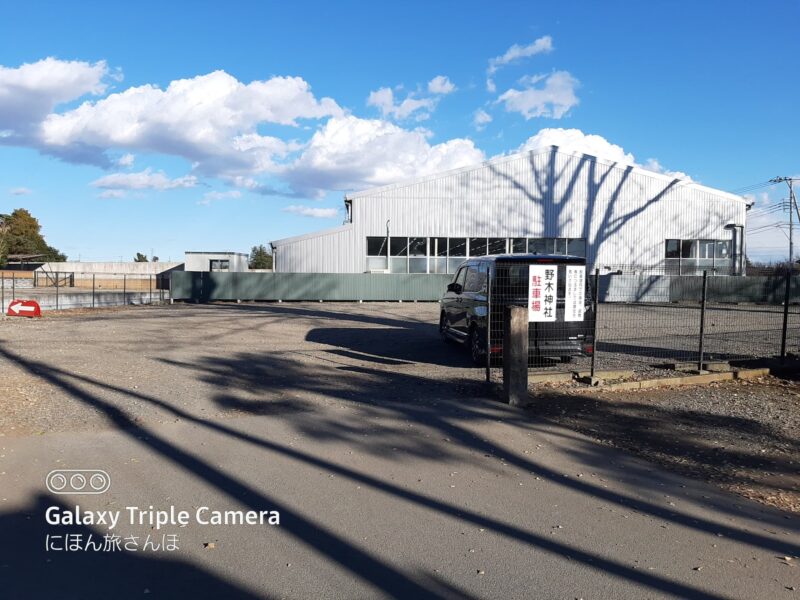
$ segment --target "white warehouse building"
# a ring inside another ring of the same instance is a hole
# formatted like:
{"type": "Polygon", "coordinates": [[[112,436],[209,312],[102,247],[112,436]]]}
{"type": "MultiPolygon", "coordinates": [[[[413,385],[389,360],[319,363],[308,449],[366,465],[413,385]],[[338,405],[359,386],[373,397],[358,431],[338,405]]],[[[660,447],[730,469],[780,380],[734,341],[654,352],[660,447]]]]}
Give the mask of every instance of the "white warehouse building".
{"type": "Polygon", "coordinates": [[[717,274],[742,274],[744,265],[744,239],[748,201],[739,196],[638,167],[551,147],[502,157],[472,166],[347,195],[345,201],[347,216],[344,226],[272,242],[275,272],[338,273],[388,272],[395,273],[450,273],[469,256],[526,252],[585,256],[591,268],[675,274],[698,274],[705,270],[717,274]]]}

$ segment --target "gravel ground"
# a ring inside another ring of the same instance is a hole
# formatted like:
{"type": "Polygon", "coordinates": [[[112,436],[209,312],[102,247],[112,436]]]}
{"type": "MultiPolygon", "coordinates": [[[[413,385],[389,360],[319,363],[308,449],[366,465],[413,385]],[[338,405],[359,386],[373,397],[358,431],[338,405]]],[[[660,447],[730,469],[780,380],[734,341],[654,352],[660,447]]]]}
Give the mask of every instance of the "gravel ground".
{"type": "MultiPolygon", "coordinates": [[[[342,387],[342,378],[313,379],[317,364],[335,373],[384,375],[392,380],[409,381],[435,395],[437,389],[457,389],[470,396],[485,393],[482,369],[474,368],[460,348],[443,345],[436,334],[437,305],[431,303],[299,304],[134,307],[49,313],[41,320],[3,319],[0,323],[0,349],[69,375],[76,389],[101,389],[138,422],[170,423],[172,417],[135,395],[154,396],[208,418],[227,418],[261,410],[304,410],[307,399],[318,386],[342,387]],[[257,376],[252,399],[233,399],[224,392],[228,381],[248,381],[257,376]],[[265,372],[248,373],[254,359],[268,360],[265,372]]],[[[634,392],[603,392],[575,386],[533,388],[539,399],[532,411],[687,475],[710,481],[764,503],[799,512],[800,388],[795,382],[766,378],[758,380],[634,392]]],[[[0,433],[11,435],[111,427],[108,416],[21,367],[17,359],[0,356],[0,433]]],[[[602,355],[599,368],[636,368],[639,376],[667,376],[671,373],[620,353],[602,355]]],[[[358,392],[343,390],[345,397],[358,392]]],[[[495,369],[494,382],[501,381],[495,369]]]]}
{"type": "Polygon", "coordinates": [[[625,449],[681,474],[711,482],[746,497],[789,511],[800,512],[800,386],[799,382],[764,376],[756,380],[713,383],[700,386],[634,391],[590,391],[571,388],[539,388],[532,412],[589,435],[604,443],[625,449]]]}

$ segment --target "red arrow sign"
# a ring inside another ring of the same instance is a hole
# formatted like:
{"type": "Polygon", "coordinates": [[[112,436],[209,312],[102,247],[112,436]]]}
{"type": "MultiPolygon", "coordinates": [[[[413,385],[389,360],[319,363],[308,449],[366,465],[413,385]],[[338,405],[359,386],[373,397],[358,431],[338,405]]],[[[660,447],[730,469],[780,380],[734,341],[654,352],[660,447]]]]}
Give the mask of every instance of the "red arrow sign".
{"type": "Polygon", "coordinates": [[[36,301],[30,300],[12,300],[8,307],[7,312],[7,316],[42,317],[41,316],[41,310],[39,305],[36,301]]]}

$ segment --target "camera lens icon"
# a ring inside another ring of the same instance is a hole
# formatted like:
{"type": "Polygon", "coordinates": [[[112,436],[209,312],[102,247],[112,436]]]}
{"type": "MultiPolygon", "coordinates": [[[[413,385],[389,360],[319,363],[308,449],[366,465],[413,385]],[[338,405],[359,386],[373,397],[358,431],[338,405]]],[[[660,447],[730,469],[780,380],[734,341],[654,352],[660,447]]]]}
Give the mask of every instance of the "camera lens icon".
{"type": "Polygon", "coordinates": [[[75,469],[71,470],[54,470],[47,474],[46,481],[46,486],[51,493],[58,494],[101,494],[107,491],[110,487],[111,479],[107,472],[102,470],[90,469],[75,469]]]}

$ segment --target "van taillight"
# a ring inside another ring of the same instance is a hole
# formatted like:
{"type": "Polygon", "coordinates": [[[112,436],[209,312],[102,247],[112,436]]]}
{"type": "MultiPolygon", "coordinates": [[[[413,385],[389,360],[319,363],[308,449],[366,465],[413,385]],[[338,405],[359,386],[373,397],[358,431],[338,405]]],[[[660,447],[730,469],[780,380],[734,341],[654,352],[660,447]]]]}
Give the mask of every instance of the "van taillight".
{"type": "Polygon", "coordinates": [[[587,354],[593,354],[593,345],[591,344],[584,344],[583,347],[583,351],[587,354]]]}
{"type": "Polygon", "coordinates": [[[502,353],[502,345],[492,345],[490,348],[490,352],[493,354],[498,354],[502,353]]]}

